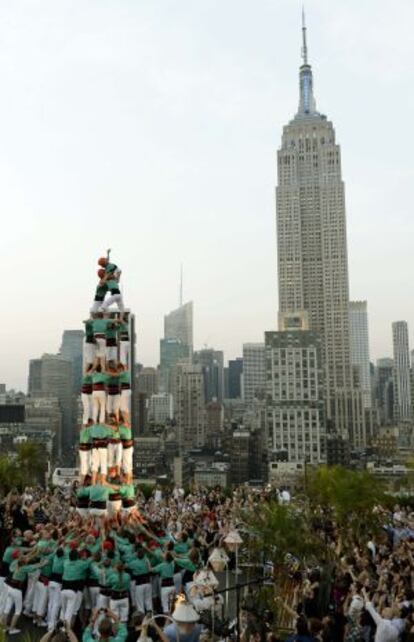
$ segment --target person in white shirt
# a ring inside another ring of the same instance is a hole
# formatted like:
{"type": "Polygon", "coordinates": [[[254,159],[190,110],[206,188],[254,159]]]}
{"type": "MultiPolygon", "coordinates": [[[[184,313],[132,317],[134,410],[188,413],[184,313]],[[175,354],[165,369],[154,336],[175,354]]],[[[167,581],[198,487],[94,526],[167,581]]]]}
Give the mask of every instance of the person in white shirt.
{"type": "Polygon", "coordinates": [[[366,592],[364,589],[363,593],[365,601],[365,607],[367,611],[371,616],[375,623],[376,627],[376,631],[374,639],[374,642],[398,642],[400,635],[398,628],[392,623],[393,613],[392,608],[386,607],[382,609],[381,616],[376,610],[373,604],[369,600],[366,592]]]}

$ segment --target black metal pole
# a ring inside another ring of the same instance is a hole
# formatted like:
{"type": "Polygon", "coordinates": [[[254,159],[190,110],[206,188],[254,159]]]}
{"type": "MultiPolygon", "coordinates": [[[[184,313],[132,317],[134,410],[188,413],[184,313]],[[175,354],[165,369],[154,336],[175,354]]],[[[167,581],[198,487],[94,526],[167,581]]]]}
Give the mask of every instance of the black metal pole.
{"type": "Polygon", "coordinates": [[[236,638],[237,642],[240,642],[240,587],[238,583],[236,586],[236,613],[237,623],[236,638]]]}

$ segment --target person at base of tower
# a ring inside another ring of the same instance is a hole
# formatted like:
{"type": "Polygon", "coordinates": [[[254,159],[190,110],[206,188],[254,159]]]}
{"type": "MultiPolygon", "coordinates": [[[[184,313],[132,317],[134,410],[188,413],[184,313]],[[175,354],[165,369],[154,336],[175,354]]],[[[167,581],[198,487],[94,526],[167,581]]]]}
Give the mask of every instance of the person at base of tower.
{"type": "Polygon", "coordinates": [[[102,425],[105,421],[106,415],[106,392],[105,387],[107,380],[107,374],[102,369],[100,365],[98,365],[92,374],[92,383],[93,387],[92,394],[93,422],[96,423],[99,421],[102,425]]]}
{"type": "Polygon", "coordinates": [[[109,578],[109,585],[112,591],[109,606],[110,610],[118,616],[121,622],[126,623],[129,617],[129,597],[128,599],[131,578],[130,574],[126,571],[123,563],[120,561],[112,571],[109,578]]]}
{"type": "Polygon", "coordinates": [[[122,446],[122,471],[124,475],[125,482],[128,484],[132,483],[133,476],[132,472],[133,468],[133,446],[132,431],[130,426],[122,416],[119,426],[119,430],[122,446]]]}
{"type": "Polygon", "coordinates": [[[83,484],[87,475],[90,471],[91,467],[92,437],[91,434],[92,420],[89,420],[87,425],[81,428],[80,432],[79,441],[79,448],[80,470],[80,478],[81,484],[83,484]]]}
{"type": "Polygon", "coordinates": [[[127,483],[124,481],[121,485],[119,491],[121,495],[122,499],[122,512],[125,514],[129,514],[137,511],[135,500],[135,489],[133,483],[127,483]]]}
{"type": "Polygon", "coordinates": [[[82,379],[81,397],[83,409],[82,425],[87,425],[93,416],[93,407],[92,400],[93,384],[92,377],[93,371],[93,367],[91,363],[87,367],[82,379]]]}
{"type": "Polygon", "coordinates": [[[90,503],[89,514],[94,517],[107,517],[107,502],[111,491],[111,487],[105,483],[102,482],[106,481],[101,477],[99,482],[94,485],[90,487],[89,495],[90,499],[90,503]]]}
{"type": "Polygon", "coordinates": [[[93,314],[101,310],[105,297],[108,291],[108,287],[106,281],[106,274],[105,269],[101,268],[98,272],[98,276],[100,280],[97,286],[93,303],[90,310],[91,314],[93,314]]]}
{"type": "Polygon", "coordinates": [[[107,377],[106,382],[107,398],[107,407],[106,407],[108,415],[114,416],[118,422],[121,395],[120,394],[120,383],[118,370],[115,362],[111,361],[108,365],[106,372],[107,377]]]}
{"type": "Polygon", "coordinates": [[[130,373],[124,365],[121,362],[118,366],[120,389],[120,400],[119,409],[126,423],[129,423],[130,403],[131,396],[130,373]]]}
{"type": "Polygon", "coordinates": [[[111,479],[112,484],[117,488],[111,488],[108,498],[108,513],[109,517],[113,517],[118,514],[122,507],[122,497],[119,491],[120,482],[119,478],[114,478],[116,479],[111,479]]]}

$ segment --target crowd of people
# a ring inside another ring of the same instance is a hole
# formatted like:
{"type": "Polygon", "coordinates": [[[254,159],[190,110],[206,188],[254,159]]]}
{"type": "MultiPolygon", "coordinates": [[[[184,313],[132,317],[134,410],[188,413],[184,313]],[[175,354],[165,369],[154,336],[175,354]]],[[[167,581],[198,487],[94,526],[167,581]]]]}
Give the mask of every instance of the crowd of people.
{"type": "MultiPolygon", "coordinates": [[[[56,633],[58,626],[83,636],[85,640],[99,639],[118,640],[143,638],[144,616],[159,613],[170,617],[178,596],[184,595],[198,613],[216,611],[217,621],[222,615],[223,597],[214,593],[218,583],[209,562],[213,549],[223,546],[223,541],[246,510],[275,496],[274,491],[237,488],[231,496],[219,490],[199,490],[186,494],[179,487],[168,493],[157,488],[148,500],[139,491],[134,497],[135,513],[121,512],[103,519],[81,515],[77,506],[76,486],[64,493],[57,489],[48,492],[29,488],[22,494],[12,493],[1,503],[2,564],[0,578],[0,611],[2,620],[12,635],[17,632],[21,614],[31,618],[35,625],[56,633]]],[[[287,639],[291,642],[410,642],[414,639],[414,515],[396,505],[393,511],[381,509],[382,528],[369,536],[364,544],[351,542],[352,534],[340,532],[333,520],[314,515],[308,527],[322,535],[333,554],[320,562],[298,561],[289,574],[289,590],[276,592],[274,607],[294,631],[287,639]]],[[[243,601],[239,632],[242,642],[266,642],[282,639],[276,616],[263,613],[255,588],[243,601]]],[[[178,642],[172,622],[169,630],[152,628],[151,639],[178,642]]],[[[202,627],[192,623],[187,635],[178,636],[183,642],[197,642],[202,627]]],[[[286,494],[278,493],[280,503],[290,501],[286,494]]]]}

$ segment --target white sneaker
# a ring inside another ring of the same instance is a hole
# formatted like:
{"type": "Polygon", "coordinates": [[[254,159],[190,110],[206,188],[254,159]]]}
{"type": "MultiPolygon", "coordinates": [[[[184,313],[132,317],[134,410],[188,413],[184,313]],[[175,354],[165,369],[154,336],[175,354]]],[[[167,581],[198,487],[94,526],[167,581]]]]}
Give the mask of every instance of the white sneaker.
{"type": "Polygon", "coordinates": [[[21,630],[16,628],[13,628],[8,630],[8,634],[11,635],[17,634],[21,632],[21,630]]]}

